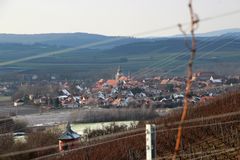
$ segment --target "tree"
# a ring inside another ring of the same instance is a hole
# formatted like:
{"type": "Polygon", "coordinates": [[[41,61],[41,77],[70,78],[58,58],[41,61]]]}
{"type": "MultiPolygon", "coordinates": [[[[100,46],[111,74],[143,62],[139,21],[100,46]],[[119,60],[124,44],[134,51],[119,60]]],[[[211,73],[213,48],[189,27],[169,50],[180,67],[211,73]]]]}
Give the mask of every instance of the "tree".
{"type": "Polygon", "coordinates": [[[166,90],[170,92],[173,92],[174,85],[172,84],[167,84],[166,86],[166,90]]]}

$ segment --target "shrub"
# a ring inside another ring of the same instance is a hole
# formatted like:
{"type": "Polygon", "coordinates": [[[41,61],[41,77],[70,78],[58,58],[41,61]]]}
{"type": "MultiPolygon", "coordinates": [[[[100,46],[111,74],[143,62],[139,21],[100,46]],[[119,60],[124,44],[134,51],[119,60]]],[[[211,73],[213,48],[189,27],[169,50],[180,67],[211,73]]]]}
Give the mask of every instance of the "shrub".
{"type": "Polygon", "coordinates": [[[3,135],[1,136],[0,137],[0,153],[3,154],[1,153],[5,153],[9,151],[10,151],[14,143],[14,140],[12,135],[3,135]]]}
{"type": "Polygon", "coordinates": [[[15,119],[14,124],[13,130],[16,132],[25,132],[28,124],[26,121],[20,120],[16,120],[15,119]]]}

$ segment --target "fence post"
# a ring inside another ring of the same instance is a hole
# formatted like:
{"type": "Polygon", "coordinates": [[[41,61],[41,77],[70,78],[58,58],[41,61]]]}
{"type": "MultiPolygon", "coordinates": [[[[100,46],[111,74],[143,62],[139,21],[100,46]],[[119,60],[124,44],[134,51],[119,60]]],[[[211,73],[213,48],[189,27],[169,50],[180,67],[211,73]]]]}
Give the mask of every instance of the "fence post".
{"type": "Polygon", "coordinates": [[[146,160],[152,160],[156,158],[156,128],[155,124],[146,124],[146,160]]]}

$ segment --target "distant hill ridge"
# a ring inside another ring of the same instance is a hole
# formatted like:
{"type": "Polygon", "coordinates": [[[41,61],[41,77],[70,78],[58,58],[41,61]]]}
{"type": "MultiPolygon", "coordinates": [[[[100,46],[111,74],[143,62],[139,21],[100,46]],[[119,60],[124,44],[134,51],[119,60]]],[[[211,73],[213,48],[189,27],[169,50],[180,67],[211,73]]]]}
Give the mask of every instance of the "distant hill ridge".
{"type": "MultiPolygon", "coordinates": [[[[153,66],[149,69],[157,71],[148,74],[159,74],[173,69],[175,70],[171,74],[181,75],[185,70],[182,68],[178,68],[179,64],[181,66],[187,62],[189,54],[189,50],[185,46],[185,38],[174,36],[176,37],[152,38],[143,38],[121,37],[119,41],[115,41],[101,45],[88,48],[73,50],[69,52],[65,52],[57,55],[31,59],[9,65],[1,66],[0,73],[9,73],[9,67],[14,68],[18,72],[24,69],[24,73],[35,73],[33,74],[49,72],[56,74],[72,73],[74,76],[78,74],[78,78],[89,73],[87,77],[92,76],[98,73],[102,74],[119,65],[123,66],[124,69],[128,71],[133,72],[143,69],[144,67],[153,66]]],[[[27,35],[5,34],[0,34],[0,62],[12,61],[27,57],[63,50],[70,47],[80,46],[86,44],[103,41],[112,39],[116,40],[120,37],[115,37],[83,33],[53,33],[51,34],[39,34],[27,35]]],[[[222,31],[216,36],[208,36],[206,35],[197,37],[197,53],[194,67],[195,67],[201,70],[206,70],[210,69],[220,74],[236,74],[240,73],[239,63],[240,59],[239,50],[240,52],[240,32],[237,30],[229,30],[227,31],[222,31]]]]}
{"type": "MultiPolygon", "coordinates": [[[[98,34],[94,34],[77,32],[75,33],[56,33],[34,34],[0,34],[0,43],[11,43],[30,44],[39,43],[47,45],[53,45],[71,47],[86,44],[113,39],[113,40],[118,38],[120,37],[114,36],[107,36],[98,34]]],[[[121,36],[122,39],[114,42],[108,43],[108,44],[95,47],[94,48],[104,49],[131,43],[142,42],[150,42],[158,40],[162,40],[179,38],[179,36],[162,37],[148,38],[139,38],[127,37],[121,36]]],[[[240,29],[229,29],[221,30],[205,33],[197,34],[198,37],[211,37],[225,35],[240,35],[240,29]]]]}
{"type": "MultiPolygon", "coordinates": [[[[85,33],[79,33],[81,32],[77,33],[59,33],[39,34],[0,34],[0,43],[10,43],[31,44],[39,43],[47,45],[53,45],[70,47],[82,45],[96,42],[103,41],[111,39],[116,39],[120,37],[114,36],[106,36],[102,35],[85,33]]],[[[136,41],[140,41],[144,40],[140,38],[139,39],[135,38],[125,37],[121,37],[122,39],[116,42],[112,42],[105,45],[98,46],[97,48],[111,48],[117,45],[121,45],[129,43],[138,42],[136,41]]]]}

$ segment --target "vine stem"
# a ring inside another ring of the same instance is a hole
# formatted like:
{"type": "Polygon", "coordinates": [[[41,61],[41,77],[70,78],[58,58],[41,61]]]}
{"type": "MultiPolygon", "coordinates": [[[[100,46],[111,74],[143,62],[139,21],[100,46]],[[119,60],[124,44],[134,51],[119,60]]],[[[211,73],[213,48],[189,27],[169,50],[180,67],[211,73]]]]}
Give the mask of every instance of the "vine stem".
{"type": "MultiPolygon", "coordinates": [[[[177,155],[178,155],[181,142],[183,126],[184,120],[186,119],[188,110],[188,100],[190,97],[191,88],[192,84],[192,80],[193,70],[192,68],[194,60],[196,53],[196,45],[195,32],[194,34],[197,24],[199,23],[199,19],[198,18],[194,13],[192,5],[192,0],[189,0],[189,5],[188,3],[190,13],[191,23],[191,48],[190,49],[189,46],[190,45],[185,46],[189,48],[191,52],[191,55],[188,63],[187,76],[187,81],[185,91],[184,104],[180,122],[178,127],[178,131],[176,140],[175,149],[172,159],[172,160],[176,160],[177,155]]],[[[182,29],[181,25],[179,25],[180,30],[186,37],[186,32],[182,29]]],[[[185,44],[189,44],[186,42],[185,42],[185,44]]],[[[187,38],[184,40],[187,41],[187,38]]]]}

